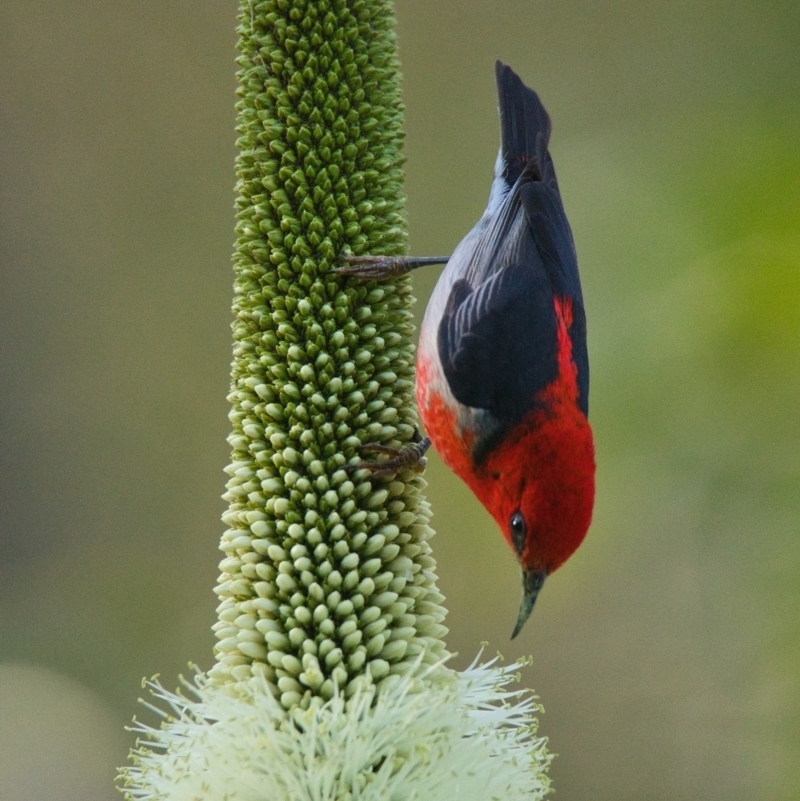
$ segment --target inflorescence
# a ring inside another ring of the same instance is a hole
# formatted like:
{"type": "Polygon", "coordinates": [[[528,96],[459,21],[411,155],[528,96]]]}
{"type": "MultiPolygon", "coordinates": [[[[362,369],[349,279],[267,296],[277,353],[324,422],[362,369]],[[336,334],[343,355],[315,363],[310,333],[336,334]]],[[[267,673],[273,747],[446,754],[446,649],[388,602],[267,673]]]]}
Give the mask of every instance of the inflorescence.
{"type": "Polygon", "coordinates": [[[286,709],[318,697],[329,700],[337,687],[350,694],[364,681],[395,681],[422,655],[424,664],[435,664],[444,655],[444,616],[430,549],[429,507],[420,494],[425,481],[410,471],[387,480],[344,469],[358,458],[357,447],[370,441],[399,447],[414,434],[411,296],[407,278],[382,284],[344,279],[332,273],[344,253],[400,253],[405,245],[399,86],[390,3],[359,0],[269,0],[250,4],[240,17],[239,136],[234,345],[231,400],[233,458],[225,498],[231,506],[223,518],[230,529],[223,534],[215,667],[208,673],[214,682],[265,676],[286,709]]]}

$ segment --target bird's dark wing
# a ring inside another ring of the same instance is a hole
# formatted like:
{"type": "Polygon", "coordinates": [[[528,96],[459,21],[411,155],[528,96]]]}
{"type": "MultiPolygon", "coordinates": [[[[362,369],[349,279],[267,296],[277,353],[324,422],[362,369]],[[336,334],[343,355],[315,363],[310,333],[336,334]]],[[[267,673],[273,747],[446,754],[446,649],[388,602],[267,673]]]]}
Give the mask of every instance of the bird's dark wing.
{"type": "Polygon", "coordinates": [[[556,327],[552,288],[544,271],[529,264],[513,264],[497,272],[474,290],[463,278],[453,285],[438,331],[438,350],[445,377],[455,398],[464,405],[488,410],[500,421],[512,424],[531,408],[534,396],[556,378],[558,373],[556,327]]]}
{"type": "Polygon", "coordinates": [[[486,232],[497,237],[497,244],[515,239],[514,247],[475,248],[493,263],[483,273],[483,281],[470,271],[453,285],[438,330],[438,350],[444,373],[455,399],[467,406],[488,410],[503,425],[514,425],[530,408],[536,395],[557,377],[557,330],[553,297],[572,300],[572,324],[568,332],[572,343],[572,358],[577,368],[578,406],[588,415],[589,373],[585,316],[574,244],[558,190],[532,178],[532,170],[526,169],[498,215],[498,225],[507,218],[502,237],[496,231],[486,232]]]}

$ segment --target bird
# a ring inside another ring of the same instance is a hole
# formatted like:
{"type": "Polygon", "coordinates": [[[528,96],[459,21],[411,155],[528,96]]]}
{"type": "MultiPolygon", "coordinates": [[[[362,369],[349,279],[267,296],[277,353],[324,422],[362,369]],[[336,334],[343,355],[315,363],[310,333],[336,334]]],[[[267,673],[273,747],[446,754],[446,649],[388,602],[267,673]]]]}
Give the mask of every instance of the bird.
{"type": "Polygon", "coordinates": [[[497,60],[495,70],[499,107],[501,141],[486,211],[449,257],[348,256],[339,273],[363,279],[387,279],[431,263],[446,263],[427,306],[421,328],[417,358],[416,394],[420,417],[426,433],[402,450],[366,443],[361,451],[384,454],[390,458],[352,465],[382,475],[424,465],[424,454],[431,442],[448,467],[463,480],[495,520],[522,569],[522,597],[511,639],[517,636],[528,619],[546,578],[563,564],[581,544],[590,526],[595,498],[595,455],[592,430],[588,421],[589,372],[586,318],[574,242],[561,197],[550,150],[551,120],[539,98],[510,67],[497,60]]]}

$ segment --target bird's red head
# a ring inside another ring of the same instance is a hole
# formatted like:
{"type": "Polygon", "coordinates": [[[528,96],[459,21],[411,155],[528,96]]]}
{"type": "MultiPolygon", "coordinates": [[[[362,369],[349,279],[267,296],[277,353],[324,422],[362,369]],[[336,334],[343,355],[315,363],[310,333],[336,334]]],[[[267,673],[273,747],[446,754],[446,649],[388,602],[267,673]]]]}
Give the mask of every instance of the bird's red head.
{"type": "Polygon", "coordinates": [[[523,598],[513,637],[518,633],[529,616],[545,578],[565,562],[583,541],[591,521],[595,490],[595,465],[592,432],[587,420],[574,404],[570,404],[553,414],[553,409],[532,411],[474,473],[472,488],[494,518],[519,560],[523,576],[523,598]]]}
{"type": "Polygon", "coordinates": [[[564,563],[581,543],[589,527],[593,507],[595,466],[592,433],[587,420],[576,407],[568,408],[554,414],[539,410],[530,413],[476,471],[474,487],[476,493],[495,519],[525,570],[551,573],[564,563]]]}

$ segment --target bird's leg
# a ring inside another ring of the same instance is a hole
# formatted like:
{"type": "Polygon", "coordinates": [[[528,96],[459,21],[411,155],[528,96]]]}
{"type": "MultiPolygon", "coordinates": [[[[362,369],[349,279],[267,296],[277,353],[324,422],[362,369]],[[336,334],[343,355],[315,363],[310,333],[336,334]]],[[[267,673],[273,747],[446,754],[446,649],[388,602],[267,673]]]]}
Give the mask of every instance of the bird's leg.
{"type": "Polygon", "coordinates": [[[394,475],[406,469],[411,469],[417,472],[422,472],[426,465],[427,461],[424,455],[432,443],[428,437],[422,437],[416,427],[413,443],[400,449],[395,448],[376,443],[367,443],[361,446],[358,451],[382,454],[389,456],[388,460],[369,462],[364,461],[348,465],[344,468],[349,471],[362,470],[369,470],[374,477],[380,477],[394,475]]]}
{"type": "Polygon", "coordinates": [[[335,272],[341,275],[354,277],[362,279],[385,280],[402,276],[414,269],[425,265],[446,263],[450,257],[416,257],[400,256],[396,257],[386,256],[358,256],[348,255],[343,257],[349,266],[337,268],[335,272]]]}

